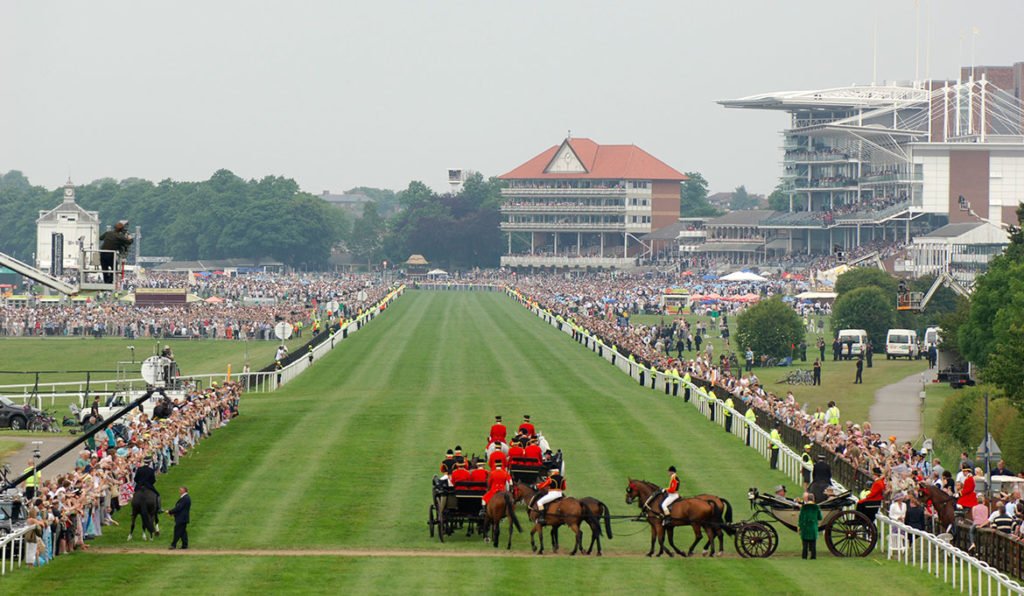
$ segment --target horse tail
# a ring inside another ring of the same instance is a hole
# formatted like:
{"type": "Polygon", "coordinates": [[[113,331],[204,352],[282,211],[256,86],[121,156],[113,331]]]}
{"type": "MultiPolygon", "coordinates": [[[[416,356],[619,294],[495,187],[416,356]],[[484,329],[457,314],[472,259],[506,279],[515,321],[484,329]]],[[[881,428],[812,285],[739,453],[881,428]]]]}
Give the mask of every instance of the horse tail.
{"type": "Polygon", "coordinates": [[[522,529],[515,513],[514,504],[512,496],[507,490],[504,494],[504,498],[506,507],[506,515],[511,518],[514,527],[522,534],[522,529]]]}
{"type": "Polygon", "coordinates": [[[723,528],[727,534],[731,536],[735,535],[735,529],[733,525],[733,512],[731,503],[727,500],[723,498],[721,500],[725,506],[724,522],[723,528]]]}
{"type": "Polygon", "coordinates": [[[613,538],[610,514],[609,508],[602,502],[598,500],[598,504],[599,504],[603,513],[603,517],[605,524],[607,538],[609,539],[613,538]]]}

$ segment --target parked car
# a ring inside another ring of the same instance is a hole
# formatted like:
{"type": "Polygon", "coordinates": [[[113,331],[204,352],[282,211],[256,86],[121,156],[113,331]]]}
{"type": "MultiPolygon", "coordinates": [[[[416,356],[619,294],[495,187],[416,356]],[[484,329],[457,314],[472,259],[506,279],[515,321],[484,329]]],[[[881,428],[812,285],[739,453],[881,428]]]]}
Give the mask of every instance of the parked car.
{"type": "Polygon", "coordinates": [[[39,409],[29,407],[27,412],[25,406],[17,404],[5,397],[0,396],[0,427],[9,427],[14,430],[26,429],[29,418],[38,414],[43,414],[39,409]]]}

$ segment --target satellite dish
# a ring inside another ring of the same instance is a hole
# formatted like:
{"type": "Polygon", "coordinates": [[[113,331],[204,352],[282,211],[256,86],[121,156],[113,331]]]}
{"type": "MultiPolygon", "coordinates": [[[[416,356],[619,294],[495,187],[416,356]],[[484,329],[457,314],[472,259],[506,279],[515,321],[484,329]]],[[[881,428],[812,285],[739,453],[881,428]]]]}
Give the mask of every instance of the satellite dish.
{"type": "Polygon", "coordinates": [[[283,341],[288,339],[292,335],[293,329],[292,324],[283,321],[276,324],[274,328],[275,336],[279,339],[283,341]]]}
{"type": "Polygon", "coordinates": [[[166,372],[171,360],[160,356],[150,356],[141,364],[141,376],[149,385],[158,386],[162,386],[166,380],[166,372]]]}

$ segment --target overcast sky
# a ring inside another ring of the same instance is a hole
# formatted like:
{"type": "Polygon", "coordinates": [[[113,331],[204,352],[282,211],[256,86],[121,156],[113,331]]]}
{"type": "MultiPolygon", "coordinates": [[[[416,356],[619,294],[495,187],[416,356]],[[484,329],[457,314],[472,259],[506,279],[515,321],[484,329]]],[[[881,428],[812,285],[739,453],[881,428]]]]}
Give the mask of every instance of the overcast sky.
{"type": "MultiPolygon", "coordinates": [[[[915,1],[907,0],[564,1],[557,0],[233,2],[214,0],[164,2],[4,0],[0,4],[0,170],[21,169],[33,182],[56,188],[70,175],[79,184],[102,177],[199,180],[224,167],[247,179],[272,174],[295,178],[307,192],[339,191],[358,185],[400,189],[415,179],[445,190],[447,167],[461,167],[492,175],[502,174],[564,138],[568,130],[601,143],[635,143],[679,170],[704,172],[714,192],[745,184],[751,192],[771,190],[780,171],[779,132],[788,120],[780,113],[724,109],[714,101],[779,90],[805,89],[872,82],[872,37],[878,13],[878,80],[914,79],[915,1]]],[[[1024,60],[1024,0],[920,0],[920,77],[925,76],[927,13],[931,11],[930,75],[955,78],[957,64],[971,61],[972,27],[977,27],[975,63],[1004,65],[1024,60]]]]}

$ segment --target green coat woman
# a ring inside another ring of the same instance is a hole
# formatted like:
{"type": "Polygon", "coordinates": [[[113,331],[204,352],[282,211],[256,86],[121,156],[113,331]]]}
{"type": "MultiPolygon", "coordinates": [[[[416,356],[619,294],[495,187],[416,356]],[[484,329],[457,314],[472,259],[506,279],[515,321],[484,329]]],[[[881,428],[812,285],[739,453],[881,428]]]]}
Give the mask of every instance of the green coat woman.
{"type": "Polygon", "coordinates": [[[818,526],[819,522],[822,518],[822,514],[819,506],[813,502],[803,504],[800,510],[798,522],[798,526],[800,534],[802,540],[816,540],[818,533],[818,526]]]}

